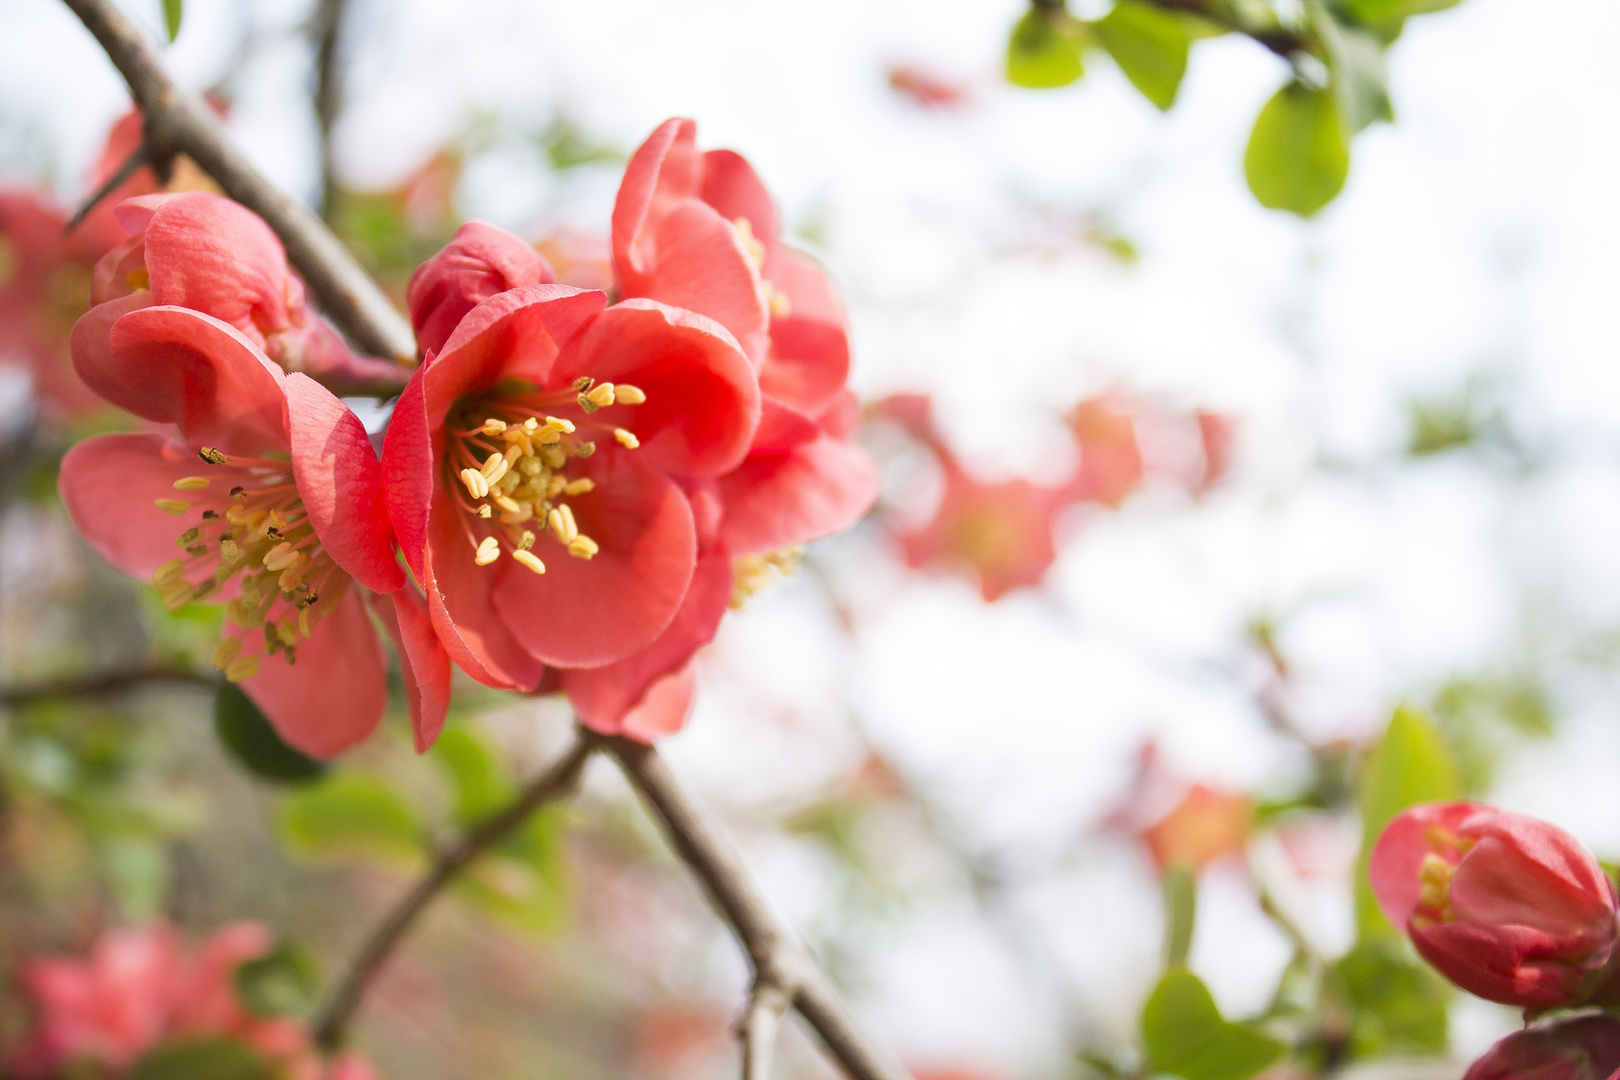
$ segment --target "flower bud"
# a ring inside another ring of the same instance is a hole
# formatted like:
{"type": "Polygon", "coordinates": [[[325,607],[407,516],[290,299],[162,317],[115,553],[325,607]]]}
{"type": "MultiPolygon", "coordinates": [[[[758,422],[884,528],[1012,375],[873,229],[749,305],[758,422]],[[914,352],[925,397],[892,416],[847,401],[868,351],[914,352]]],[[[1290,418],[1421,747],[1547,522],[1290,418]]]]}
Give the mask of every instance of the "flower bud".
{"type": "Polygon", "coordinates": [[[1608,1080],[1620,1067],[1620,1022],[1607,1016],[1587,1016],[1517,1032],[1499,1041],[1469,1068],[1462,1080],[1608,1080]]]}
{"type": "Polygon", "coordinates": [[[1591,854],[1566,832],[1540,820],[1469,803],[1440,803],[1414,807],[1397,816],[1383,832],[1371,856],[1369,876],[1383,912],[1396,926],[1403,926],[1420,954],[1456,985],[1490,1001],[1535,1009],[1590,1003],[1601,988],[1617,939],[1616,890],[1591,854]]]}

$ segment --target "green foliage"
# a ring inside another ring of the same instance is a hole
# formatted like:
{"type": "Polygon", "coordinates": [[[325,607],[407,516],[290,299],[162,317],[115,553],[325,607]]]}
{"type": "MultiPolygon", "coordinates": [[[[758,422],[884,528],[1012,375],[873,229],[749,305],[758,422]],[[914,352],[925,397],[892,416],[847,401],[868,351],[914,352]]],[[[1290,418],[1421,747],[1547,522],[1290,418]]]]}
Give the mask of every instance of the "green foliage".
{"type": "Polygon", "coordinates": [[[1411,958],[1402,942],[1385,937],[1361,941],[1334,965],[1334,971],[1349,996],[1354,1012],[1350,1050],[1354,1057],[1438,1055],[1444,1053],[1448,1044],[1447,985],[1431,970],[1411,958]]]}
{"type": "Polygon", "coordinates": [[[559,116],[534,138],[550,165],[555,171],[565,171],[586,165],[619,163],[625,159],[625,154],[615,146],[596,140],[583,128],[567,116],[559,116]]]}
{"type": "Polygon", "coordinates": [[[1324,207],[1341,191],[1349,171],[1349,141],[1334,91],[1314,88],[1295,81],[1282,87],[1261,110],[1253,129],[1244,159],[1245,173],[1251,190],[1261,205],[1310,217],[1324,207]]]}
{"type": "Polygon", "coordinates": [[[280,784],[302,784],[317,780],[328,771],[328,766],[287,745],[251,699],[235,684],[225,684],[216,694],[213,713],[216,733],[224,746],[244,768],[263,779],[280,784]]]}
{"type": "Polygon", "coordinates": [[[282,839],[290,849],[314,858],[353,858],[407,866],[419,863],[425,852],[424,835],[411,808],[380,778],[358,773],[336,772],[315,785],[304,788],[289,797],[282,806],[280,824],[282,839]]]}
{"type": "Polygon", "coordinates": [[[180,30],[183,12],[183,0],[163,0],[162,4],[166,35],[170,43],[174,42],[180,30]]]}
{"type": "Polygon", "coordinates": [[[1458,799],[1463,793],[1461,777],[1451,751],[1434,722],[1417,710],[1404,706],[1397,708],[1382,740],[1369,756],[1363,771],[1360,799],[1364,841],[1358,867],[1356,889],[1357,924],[1362,939],[1395,934],[1379,910],[1367,879],[1367,864],[1372,847],[1385,826],[1402,810],[1421,803],[1458,799]]]}
{"type": "Polygon", "coordinates": [[[1376,120],[1393,121],[1393,112],[1388,90],[1383,41],[1374,33],[1356,26],[1342,24],[1321,2],[1310,4],[1313,24],[1317,27],[1324,45],[1340,112],[1352,133],[1359,132],[1376,120]]]}
{"type": "Polygon", "coordinates": [[[1167,110],[1173,105],[1187,65],[1190,41],[1184,22],[1175,15],[1136,0],[1119,0],[1107,16],[1093,24],[1093,32],[1134,86],[1161,110],[1167,110]]]}
{"type": "Polygon", "coordinates": [[[319,991],[319,966],[315,956],[309,948],[295,942],[283,941],[268,956],[241,964],[235,972],[234,980],[240,999],[249,1012],[260,1017],[305,1014],[313,1005],[319,991]]]}
{"type": "Polygon", "coordinates": [[[1460,0],[1346,0],[1345,7],[1351,16],[1365,23],[1379,24],[1403,20],[1414,15],[1436,12],[1455,6],[1460,0]]]}
{"type": "Polygon", "coordinates": [[[1197,899],[1197,880],[1193,871],[1185,865],[1177,865],[1166,872],[1161,883],[1165,912],[1164,959],[1166,970],[1184,966],[1187,962],[1195,926],[1197,899]]]}
{"type": "Polygon", "coordinates": [[[1453,679],[1442,687],[1433,702],[1436,717],[1457,760],[1466,794],[1477,794],[1488,788],[1500,759],[1518,740],[1548,738],[1554,731],[1552,708],[1545,689],[1530,673],[1453,679]]]}
{"type": "Polygon", "coordinates": [[[1168,1073],[1189,1080],[1245,1080],[1260,1073],[1282,1058],[1284,1045],[1252,1029],[1223,1019],[1210,993],[1198,977],[1181,967],[1165,973],[1144,1008],[1141,1022],[1149,1072],[1168,1073]]]}
{"type": "Polygon", "coordinates": [[[217,1037],[162,1044],[135,1062],[125,1075],[127,1080],[273,1080],[275,1074],[270,1065],[251,1048],[235,1039],[217,1037]]]}
{"type": "Polygon", "coordinates": [[[1494,451],[1512,458],[1522,458],[1523,454],[1510,426],[1503,400],[1504,388],[1486,372],[1472,374],[1458,387],[1448,392],[1407,402],[1409,432],[1407,450],[1409,457],[1420,458],[1462,449],[1494,451]]]}
{"type": "Polygon", "coordinates": [[[1083,76],[1082,53],[1088,38],[1085,26],[1062,10],[1055,11],[1033,8],[1016,23],[1009,40],[1006,67],[1007,80],[1017,86],[1032,89],[1050,89],[1070,85],[1083,76]]]}

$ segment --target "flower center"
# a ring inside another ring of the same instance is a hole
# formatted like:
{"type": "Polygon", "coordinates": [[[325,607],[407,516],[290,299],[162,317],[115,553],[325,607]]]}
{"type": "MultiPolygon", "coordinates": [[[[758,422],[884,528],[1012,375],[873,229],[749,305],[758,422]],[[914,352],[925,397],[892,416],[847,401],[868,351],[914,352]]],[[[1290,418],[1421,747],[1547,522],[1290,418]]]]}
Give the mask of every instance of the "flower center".
{"type": "Polygon", "coordinates": [[[596,451],[595,435],[610,437],[627,449],[637,449],[640,441],[628,430],[593,416],[604,408],[642,404],[647,396],[639,388],[625,384],[600,383],[583,376],[569,390],[479,399],[457,409],[449,419],[444,488],[463,510],[462,525],[478,566],[491,565],[505,552],[534,573],[545,573],[544,561],[533,550],[541,535],[548,535],[571,557],[589,560],[600,550],[596,541],[580,531],[569,501],[590,494],[596,487],[591,477],[570,475],[571,468],[596,451]],[[559,418],[553,411],[578,409],[579,419],[559,418]]]}
{"type": "Polygon", "coordinates": [[[211,467],[208,474],[182,478],[173,485],[184,497],[158,499],[157,507],[178,518],[199,514],[201,520],[178,535],[177,544],[186,554],[164,564],[151,577],[169,611],[209,598],[240,573],[240,594],[226,604],[226,617],[233,626],[213,654],[213,662],[233,683],[256,675],[263,658],[281,652],[289,666],[295,662],[296,647],[310,634],[312,625],[340,602],[349,579],[325,553],[309,521],[288,461],[230,456],[206,446],[197,455],[211,467]],[[262,630],[262,651],[248,631],[262,630]]]}

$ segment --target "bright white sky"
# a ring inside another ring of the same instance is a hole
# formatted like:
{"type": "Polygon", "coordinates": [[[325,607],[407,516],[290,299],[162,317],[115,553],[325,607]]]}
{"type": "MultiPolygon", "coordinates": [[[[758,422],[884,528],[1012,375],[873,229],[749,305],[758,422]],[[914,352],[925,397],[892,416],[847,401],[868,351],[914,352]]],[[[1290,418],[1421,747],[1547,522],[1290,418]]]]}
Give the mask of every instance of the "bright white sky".
{"type": "MultiPolygon", "coordinates": [[[[339,164],[354,183],[390,184],[480,113],[515,131],[563,108],[587,130],[627,149],[669,114],[697,117],[702,142],[745,151],[783,200],[789,222],[824,222],[827,257],[852,299],[861,389],[926,388],[987,471],[1040,471],[1064,405],[1113,384],[1231,411],[1244,422],[1236,481],[1198,508],[1159,492],[1079,529],[1045,593],[985,607],[964,584],[906,578],[871,565],[869,538],[824,547],[841,585],[859,596],[859,647],[841,645],[807,579],[751,605],[717,645],[699,718],[670,751],[722,801],[744,807],[814,787],[847,761],[846,704],[961,823],[967,840],[1040,865],[1116,798],[1137,743],[1153,732],[1186,775],[1237,787],[1282,780],[1300,763],[1270,737],[1228,667],[1244,622],[1257,612],[1297,612],[1282,640],[1299,667],[1298,711],[1318,734],[1365,735],[1400,697],[1520,655],[1527,640],[1620,624],[1620,365],[1615,364],[1620,202],[1614,195],[1620,8],[1597,0],[1466,0],[1456,11],[1415,20],[1390,57],[1397,123],[1361,135],[1346,193],[1313,224],[1259,209],[1242,183],[1241,153],[1253,115],[1286,75],[1280,60],[1241,39],[1198,44],[1176,109],[1161,117],[1099,56],[1081,86],[1037,95],[998,84],[1001,49],[1020,2],[639,0],[612,3],[355,1],[361,28],[339,164]],[[1454,459],[1398,468],[1406,398],[1452,388],[1475,369],[1498,373],[1521,424],[1569,463],[1522,483],[1454,459]],[[884,67],[905,59],[974,81],[974,103],[960,114],[925,114],[885,89],[884,67]],[[1036,207],[1076,220],[1100,210],[1140,246],[1141,263],[1122,269],[1093,247],[1055,244],[1036,207]],[[1355,473],[1312,468],[1321,457],[1351,463],[1355,473]]],[[[1032,1071],[1057,1065],[1055,1029],[1075,1020],[1011,960],[939,869],[896,860],[924,897],[898,931],[864,943],[876,976],[865,1005],[908,1058],[1032,1071]]],[[[1133,855],[1103,846],[1084,865],[1021,891],[1015,906],[1071,979],[1092,1028],[1126,1039],[1158,953],[1157,896],[1133,855]]],[[[121,86],[66,11],[50,0],[8,0],[0,17],[0,114],[10,165],[29,164],[18,147],[47,150],[68,192],[123,102],[121,86]]],[[[1620,789],[1608,779],[1620,752],[1612,679],[1558,686],[1565,736],[1510,765],[1501,801],[1557,819],[1605,854],[1620,852],[1620,789]]],[[[461,209],[533,235],[555,224],[605,228],[613,170],[548,180],[513,144],[475,164],[461,209]]],[[[248,150],[279,181],[307,193],[314,175],[301,48],[284,42],[237,72],[234,125],[248,150]]],[[[1287,951],[1238,883],[1211,879],[1193,960],[1230,1011],[1260,1008],[1287,951]]],[[[826,874],[801,848],[760,837],[751,850],[781,907],[807,926],[824,917],[826,874]]],[[[171,66],[197,86],[226,71],[240,5],[192,0],[171,66]]],[[[1347,907],[1319,897],[1303,916],[1331,948],[1347,940],[1347,907]]],[[[259,18],[271,41],[302,14],[264,0],[259,18]]],[[[1474,1013],[1463,1041],[1487,1039],[1497,1019],[1474,1013]]]]}

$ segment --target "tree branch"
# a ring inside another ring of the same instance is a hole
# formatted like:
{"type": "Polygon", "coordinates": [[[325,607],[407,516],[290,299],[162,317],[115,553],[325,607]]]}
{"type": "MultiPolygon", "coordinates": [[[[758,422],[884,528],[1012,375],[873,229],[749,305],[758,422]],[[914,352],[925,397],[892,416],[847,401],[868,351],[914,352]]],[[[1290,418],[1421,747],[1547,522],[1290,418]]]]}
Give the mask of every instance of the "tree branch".
{"type": "Polygon", "coordinates": [[[105,696],[122,692],[149,683],[168,682],[216,688],[221,681],[218,677],[179,667],[159,666],[141,670],[108,674],[87,678],[77,678],[0,688],[0,707],[11,708],[28,705],[38,701],[60,698],[105,696]]]}
{"type": "Polygon", "coordinates": [[[337,184],[332,148],[332,131],[342,106],[342,74],[338,64],[341,35],[347,0],[318,0],[311,27],[316,39],[315,63],[316,79],[314,106],[319,135],[319,155],[321,171],[320,213],[323,220],[331,224],[337,184]]]}
{"type": "Polygon", "coordinates": [[[365,941],[326,1004],[317,1012],[311,1027],[315,1044],[327,1050],[339,1047],[368,983],[431,900],[466,866],[520,826],[544,804],[566,795],[575,784],[594,747],[593,739],[582,735],[557,762],[533,781],[511,804],[483,822],[438,855],[428,873],[388,914],[365,941]]]}
{"type": "Polygon", "coordinates": [[[281,238],[289,258],[319,301],[324,312],[364,350],[405,363],[415,361],[415,344],[409,326],[355,260],[309,210],[277,190],[229,141],[217,118],[199,98],[176,87],[134,25],[108,0],[63,0],[98,41],[125,80],[145,119],[146,141],[156,159],[184,151],[236,201],[258,213],[281,238]]]}
{"type": "Polygon", "coordinates": [[[739,1034],[742,1042],[742,1080],[769,1080],[780,1022],[790,1002],[784,989],[767,982],[756,981],[739,1034]]]}
{"type": "Polygon", "coordinates": [[[604,740],[632,784],[661,824],[678,857],[696,875],[716,908],[741,942],[754,968],[756,989],[750,1022],[760,1006],[758,987],[771,987],[785,996],[823,1040],[830,1054],[856,1080],[905,1080],[906,1074],[877,1048],[859,1028],[837,991],[786,929],[778,922],[734,847],[685,792],[654,748],[619,737],[604,740]]]}

